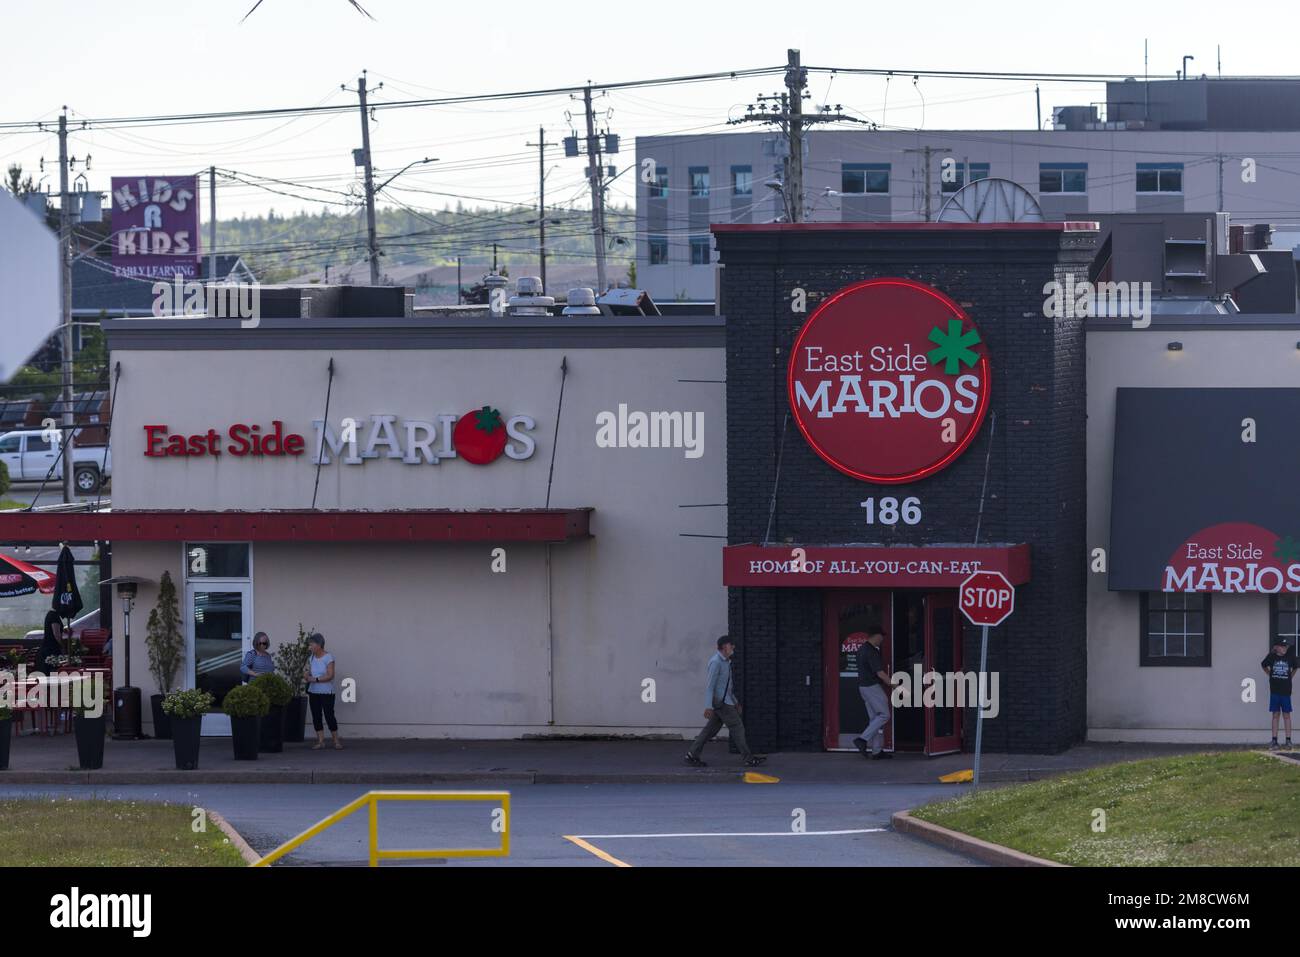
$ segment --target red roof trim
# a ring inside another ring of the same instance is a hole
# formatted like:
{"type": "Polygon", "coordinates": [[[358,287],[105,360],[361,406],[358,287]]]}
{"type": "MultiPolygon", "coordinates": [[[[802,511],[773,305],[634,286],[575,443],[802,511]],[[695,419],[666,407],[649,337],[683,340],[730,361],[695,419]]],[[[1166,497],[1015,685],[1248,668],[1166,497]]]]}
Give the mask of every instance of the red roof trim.
{"type": "Polygon", "coordinates": [[[563,542],[590,537],[589,521],[592,508],[564,509],[508,509],[368,511],[265,511],[261,512],[157,510],[89,512],[35,512],[17,511],[0,513],[0,542],[178,541],[216,540],[306,542],[563,542]]]}
{"type": "Polygon", "coordinates": [[[946,232],[950,231],[995,232],[1098,232],[1101,224],[1094,221],[1069,221],[1061,222],[958,223],[938,222],[832,222],[737,224],[719,223],[710,225],[713,233],[775,232],[859,232],[946,232]]]}

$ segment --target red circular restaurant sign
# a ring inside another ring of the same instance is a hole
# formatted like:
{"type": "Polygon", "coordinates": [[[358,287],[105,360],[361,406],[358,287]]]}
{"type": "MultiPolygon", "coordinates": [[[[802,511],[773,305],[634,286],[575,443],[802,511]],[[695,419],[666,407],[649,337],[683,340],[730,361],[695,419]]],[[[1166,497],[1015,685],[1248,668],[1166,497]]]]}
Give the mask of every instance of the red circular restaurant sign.
{"type": "Polygon", "coordinates": [[[834,294],[810,315],[795,339],[788,369],[788,396],[795,420],[805,439],[821,458],[840,471],[864,481],[888,484],[911,482],[938,472],[955,460],[973,441],[988,410],[990,390],[990,366],[987,350],[975,325],[956,303],[934,288],[909,280],[885,277],[852,285],[834,294]]]}

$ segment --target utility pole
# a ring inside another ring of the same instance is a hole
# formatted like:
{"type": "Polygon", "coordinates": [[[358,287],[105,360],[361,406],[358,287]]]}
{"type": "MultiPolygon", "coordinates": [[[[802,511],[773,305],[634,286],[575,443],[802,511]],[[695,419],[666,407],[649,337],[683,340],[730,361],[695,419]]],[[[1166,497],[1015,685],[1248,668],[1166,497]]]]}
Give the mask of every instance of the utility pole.
{"type": "Polygon", "coordinates": [[[780,187],[788,220],[799,223],[804,217],[804,201],[803,150],[804,136],[808,128],[815,123],[848,122],[871,126],[875,124],[843,114],[841,105],[824,105],[815,113],[805,115],[802,111],[802,100],[808,97],[803,91],[806,86],[806,70],[801,66],[799,50],[789,49],[788,54],[788,66],[785,74],[786,90],[770,95],[761,95],[756,98],[756,104],[749,104],[745,116],[728,121],[729,125],[750,122],[756,122],[776,125],[787,141],[787,155],[783,162],[783,180],[780,187]]]}
{"type": "Polygon", "coordinates": [[[1223,192],[1223,154],[1217,154],[1217,211],[1224,211],[1223,192]]]}
{"type": "Polygon", "coordinates": [[[931,154],[937,151],[941,152],[947,151],[948,147],[936,147],[926,146],[922,148],[903,149],[903,153],[919,153],[923,154],[924,169],[923,176],[924,191],[923,202],[923,209],[924,221],[929,222],[932,218],[931,164],[931,154]]]}
{"type": "Polygon", "coordinates": [[[217,282],[216,269],[216,180],[215,166],[210,166],[209,175],[210,220],[209,229],[209,283],[217,282]]]}
{"type": "MultiPolygon", "coordinates": [[[[361,119],[362,147],[360,151],[354,151],[354,165],[364,165],[364,181],[368,239],[368,253],[370,265],[370,283],[373,287],[379,284],[379,251],[377,243],[373,175],[369,131],[369,116],[367,104],[367,71],[363,70],[363,74],[358,80],[358,92],[361,119]]],[[[383,86],[382,81],[376,89],[383,86]]]]}
{"type": "Polygon", "coordinates": [[[67,138],[67,109],[65,105],[59,118],[60,232],[62,259],[62,306],[61,313],[62,375],[62,463],[63,495],[65,504],[75,501],[73,458],[74,439],[73,432],[74,421],[72,307],[72,262],[74,242],[71,219],[67,138]]]}
{"type": "Polygon", "coordinates": [[[544,187],[546,174],[545,163],[545,146],[554,144],[546,144],[544,127],[539,127],[539,141],[535,144],[527,143],[528,146],[537,145],[539,152],[539,196],[538,209],[540,276],[544,294],[546,289],[546,252],[545,235],[546,215],[544,187]]]}
{"type": "Polygon", "coordinates": [[[789,105],[788,130],[790,153],[788,158],[786,186],[791,197],[791,210],[792,222],[800,222],[803,218],[803,126],[802,103],[806,81],[806,71],[800,66],[800,50],[789,49],[785,83],[789,105]]]}
{"type": "Polygon", "coordinates": [[[607,290],[606,274],[603,184],[602,180],[603,168],[600,162],[600,152],[595,132],[591,92],[591,85],[584,87],[584,100],[586,120],[588,165],[588,175],[591,187],[593,231],[597,271],[598,295],[607,290]]]}
{"type": "Polygon", "coordinates": [[[457,257],[457,305],[463,304],[462,269],[462,258],[459,254],[457,257]]]}

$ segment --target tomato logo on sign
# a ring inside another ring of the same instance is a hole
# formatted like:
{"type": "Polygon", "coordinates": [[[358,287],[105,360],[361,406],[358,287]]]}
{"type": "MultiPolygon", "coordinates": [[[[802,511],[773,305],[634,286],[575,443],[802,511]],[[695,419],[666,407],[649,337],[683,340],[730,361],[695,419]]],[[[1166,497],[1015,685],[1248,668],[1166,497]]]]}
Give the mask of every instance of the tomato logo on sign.
{"type": "Polygon", "coordinates": [[[989,356],[978,330],[958,304],[936,289],[908,279],[875,279],[850,286],[833,295],[811,315],[794,340],[788,371],[788,396],[797,426],[814,451],[833,467],[860,480],[884,484],[908,483],[935,473],[953,462],[973,441],[988,410],[991,382],[989,356]]]}

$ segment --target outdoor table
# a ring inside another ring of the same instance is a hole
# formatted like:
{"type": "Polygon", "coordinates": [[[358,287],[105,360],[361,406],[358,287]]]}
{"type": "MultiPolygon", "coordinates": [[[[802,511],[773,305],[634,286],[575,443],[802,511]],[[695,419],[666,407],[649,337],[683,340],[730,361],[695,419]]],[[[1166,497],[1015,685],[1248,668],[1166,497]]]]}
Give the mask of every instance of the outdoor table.
{"type": "MultiPolygon", "coordinates": [[[[20,710],[37,715],[37,720],[33,724],[39,724],[49,736],[65,731],[71,731],[72,709],[57,702],[68,700],[68,692],[62,690],[77,682],[81,682],[94,673],[104,674],[106,682],[111,679],[106,668],[91,668],[68,672],[62,670],[52,675],[42,675],[38,677],[28,677],[21,685],[15,683],[18,702],[24,702],[33,698],[36,686],[45,685],[43,696],[46,704],[39,708],[32,708],[25,705],[20,709],[15,709],[16,715],[20,710]]],[[[33,727],[33,734],[40,733],[39,727],[33,727]]]]}

